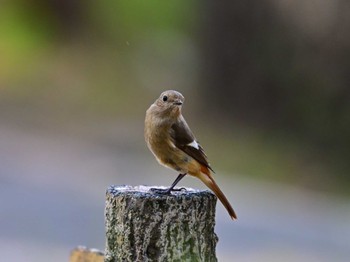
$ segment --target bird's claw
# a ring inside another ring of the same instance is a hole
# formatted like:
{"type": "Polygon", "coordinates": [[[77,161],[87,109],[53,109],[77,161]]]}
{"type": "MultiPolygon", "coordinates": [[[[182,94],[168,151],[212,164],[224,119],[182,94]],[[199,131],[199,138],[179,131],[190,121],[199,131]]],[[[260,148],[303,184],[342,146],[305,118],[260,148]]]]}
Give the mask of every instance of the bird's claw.
{"type": "Polygon", "coordinates": [[[157,194],[165,195],[169,195],[172,193],[170,192],[177,191],[184,191],[182,190],[186,191],[186,188],[182,187],[183,188],[171,188],[173,189],[169,188],[165,189],[157,188],[150,188],[150,191],[157,194]]]}

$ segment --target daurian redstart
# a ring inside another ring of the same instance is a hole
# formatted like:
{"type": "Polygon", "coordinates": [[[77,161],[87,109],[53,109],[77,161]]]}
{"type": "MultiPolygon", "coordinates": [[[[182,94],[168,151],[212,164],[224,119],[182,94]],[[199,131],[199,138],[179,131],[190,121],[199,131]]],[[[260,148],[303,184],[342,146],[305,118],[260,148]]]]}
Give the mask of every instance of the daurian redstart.
{"type": "Polygon", "coordinates": [[[212,177],[213,170],[208,162],[207,157],[203,149],[196,140],[193,134],[181,113],[182,104],[184,103],[184,98],[182,94],[173,90],[169,90],[163,92],[160,96],[149,108],[146,112],[145,125],[144,133],[146,142],[150,150],[161,165],[174,169],[180,173],[170,188],[163,191],[163,193],[169,194],[173,191],[176,184],[187,174],[194,176],[198,178],[215,193],[227,210],[232,219],[236,219],[237,217],[231,205],[212,177]]]}

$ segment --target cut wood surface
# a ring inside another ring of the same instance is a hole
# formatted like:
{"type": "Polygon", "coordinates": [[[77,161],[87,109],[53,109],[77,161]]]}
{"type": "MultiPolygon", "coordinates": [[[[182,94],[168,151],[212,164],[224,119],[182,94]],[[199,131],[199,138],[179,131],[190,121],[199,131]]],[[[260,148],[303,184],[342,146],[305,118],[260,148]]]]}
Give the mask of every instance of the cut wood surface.
{"type": "Polygon", "coordinates": [[[74,249],[71,253],[69,262],[103,262],[104,260],[104,256],[103,252],[96,249],[89,249],[83,246],[78,246],[78,247],[74,249]]]}

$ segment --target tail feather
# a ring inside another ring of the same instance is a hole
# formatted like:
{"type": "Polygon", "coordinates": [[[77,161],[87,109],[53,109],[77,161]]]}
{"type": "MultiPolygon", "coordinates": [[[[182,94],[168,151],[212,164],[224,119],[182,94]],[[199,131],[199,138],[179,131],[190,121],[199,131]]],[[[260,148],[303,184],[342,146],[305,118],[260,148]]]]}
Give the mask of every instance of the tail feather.
{"type": "Polygon", "coordinates": [[[202,168],[202,173],[198,176],[201,181],[208,187],[212,190],[219,199],[226,209],[233,220],[238,218],[237,217],[236,214],[231,205],[224,194],[216,183],[211,175],[209,170],[206,168],[202,168]]]}

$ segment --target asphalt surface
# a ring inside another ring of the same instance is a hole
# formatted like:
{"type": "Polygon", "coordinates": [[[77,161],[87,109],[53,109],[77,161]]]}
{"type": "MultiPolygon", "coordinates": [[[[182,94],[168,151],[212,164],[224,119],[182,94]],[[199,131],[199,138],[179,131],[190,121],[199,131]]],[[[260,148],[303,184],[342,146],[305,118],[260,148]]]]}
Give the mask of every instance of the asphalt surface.
{"type": "MultiPolygon", "coordinates": [[[[6,122],[0,124],[0,237],[1,261],[68,261],[70,251],[79,244],[104,250],[104,196],[106,188],[113,184],[148,185],[170,185],[176,175],[173,171],[160,167],[143,144],[142,126],[125,123],[118,123],[102,126],[97,124],[92,128],[70,128],[58,131],[54,128],[45,129],[33,126],[26,128],[20,124],[10,124],[6,122]]],[[[350,204],[348,199],[343,199],[280,184],[249,180],[234,174],[225,174],[217,167],[216,178],[237,212],[239,220],[232,222],[223,207],[218,202],[216,232],[219,237],[217,255],[220,261],[350,261],[350,204]]],[[[180,185],[197,188],[206,188],[198,181],[191,178],[185,178],[180,185]]]]}

